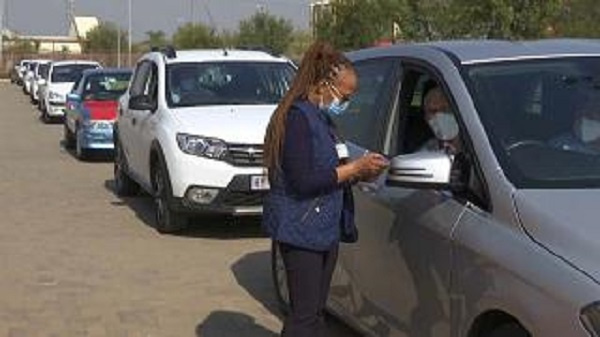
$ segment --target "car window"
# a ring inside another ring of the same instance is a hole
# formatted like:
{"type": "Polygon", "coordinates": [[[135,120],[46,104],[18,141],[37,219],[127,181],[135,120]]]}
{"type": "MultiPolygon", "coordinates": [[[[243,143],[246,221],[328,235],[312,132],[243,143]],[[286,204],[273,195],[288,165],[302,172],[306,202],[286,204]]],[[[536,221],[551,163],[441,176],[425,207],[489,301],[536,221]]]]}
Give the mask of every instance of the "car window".
{"type": "Polygon", "coordinates": [[[133,78],[131,83],[129,92],[132,97],[145,94],[148,79],[151,74],[152,66],[152,61],[141,61],[136,68],[133,78]]]}
{"type": "Polygon", "coordinates": [[[78,93],[79,91],[79,87],[81,83],[84,78],[82,75],[73,85],[71,91],[71,93],[78,93]]]}
{"type": "Polygon", "coordinates": [[[40,78],[47,79],[48,75],[48,71],[50,67],[50,63],[40,64],[38,71],[39,75],[40,78]]]}
{"type": "Polygon", "coordinates": [[[99,66],[92,64],[70,64],[68,65],[62,65],[54,66],[52,70],[51,82],[56,83],[65,83],[74,82],[78,80],[81,76],[83,72],[88,69],[95,69],[99,66]]]}
{"type": "Polygon", "coordinates": [[[87,75],[83,89],[83,100],[96,100],[105,101],[116,100],[126,91],[131,74],[132,73],[110,73],[87,75]]]}
{"type": "Polygon", "coordinates": [[[167,67],[167,101],[170,107],[184,107],[208,105],[244,105],[277,104],[289,88],[295,72],[293,67],[289,63],[274,62],[205,62],[203,63],[184,63],[172,64],[167,67]]]}
{"type": "Polygon", "coordinates": [[[335,117],[336,123],[345,137],[349,140],[367,149],[378,151],[382,151],[385,131],[391,104],[396,99],[394,93],[397,76],[395,71],[397,64],[394,59],[385,58],[358,62],[354,65],[358,75],[359,84],[357,92],[352,98],[349,107],[343,115],[335,117]]]}
{"type": "Polygon", "coordinates": [[[519,188],[598,188],[600,184],[600,57],[566,57],[552,59],[526,60],[473,65],[468,67],[464,73],[476,106],[493,148],[508,178],[519,188]]]}

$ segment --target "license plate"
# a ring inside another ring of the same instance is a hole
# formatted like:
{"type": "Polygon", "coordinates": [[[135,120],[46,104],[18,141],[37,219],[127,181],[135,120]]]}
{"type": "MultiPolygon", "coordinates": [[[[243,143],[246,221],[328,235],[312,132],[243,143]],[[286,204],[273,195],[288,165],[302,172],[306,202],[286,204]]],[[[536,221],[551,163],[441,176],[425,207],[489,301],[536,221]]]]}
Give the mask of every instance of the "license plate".
{"type": "Polygon", "coordinates": [[[268,177],[266,176],[251,176],[250,183],[250,189],[253,191],[260,191],[269,190],[270,186],[269,184],[268,177]]]}

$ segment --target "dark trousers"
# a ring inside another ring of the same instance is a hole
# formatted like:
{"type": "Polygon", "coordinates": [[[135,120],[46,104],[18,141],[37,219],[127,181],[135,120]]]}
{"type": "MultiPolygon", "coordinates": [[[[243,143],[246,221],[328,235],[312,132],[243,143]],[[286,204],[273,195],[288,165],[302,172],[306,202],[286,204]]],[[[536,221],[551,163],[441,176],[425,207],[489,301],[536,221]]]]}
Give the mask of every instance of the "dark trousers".
{"type": "Polygon", "coordinates": [[[321,252],[308,250],[283,243],[279,243],[285,267],[290,298],[290,310],[284,322],[282,337],[326,337],[326,328],[324,320],[324,311],[329,292],[332,276],[337,259],[338,251],[337,245],[329,251],[321,252]]]}

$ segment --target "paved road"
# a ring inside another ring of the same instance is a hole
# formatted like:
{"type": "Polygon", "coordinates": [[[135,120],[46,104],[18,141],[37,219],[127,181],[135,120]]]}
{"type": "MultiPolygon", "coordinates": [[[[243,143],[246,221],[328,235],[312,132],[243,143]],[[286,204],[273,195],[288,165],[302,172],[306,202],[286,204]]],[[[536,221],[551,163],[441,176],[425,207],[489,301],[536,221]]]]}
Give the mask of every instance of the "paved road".
{"type": "MultiPolygon", "coordinates": [[[[18,88],[7,83],[0,83],[0,289],[0,337],[74,336],[147,337],[153,336],[266,337],[277,336],[281,325],[271,284],[269,264],[269,242],[261,236],[257,220],[235,221],[224,219],[197,220],[193,229],[179,236],[161,236],[152,229],[152,202],[147,198],[118,199],[112,192],[112,164],[105,158],[98,158],[89,162],[79,162],[61,146],[62,125],[43,125],[38,119],[38,114],[18,88]]],[[[339,323],[331,321],[332,336],[354,336],[339,323]]]]}

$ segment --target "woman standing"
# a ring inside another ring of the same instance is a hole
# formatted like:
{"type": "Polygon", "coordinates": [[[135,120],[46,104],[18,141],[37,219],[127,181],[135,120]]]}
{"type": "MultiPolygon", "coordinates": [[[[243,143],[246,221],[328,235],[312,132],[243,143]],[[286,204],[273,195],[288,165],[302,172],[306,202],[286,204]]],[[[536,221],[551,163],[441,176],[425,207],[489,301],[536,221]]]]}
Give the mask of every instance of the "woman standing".
{"type": "Polygon", "coordinates": [[[369,153],[355,161],[347,162],[347,149],[340,141],[329,114],[340,114],[344,112],[357,86],[357,75],[350,61],[342,54],[326,43],[316,41],[306,53],[292,86],[274,113],[268,126],[265,141],[265,158],[271,184],[271,189],[264,202],[263,227],[279,247],[282,254],[287,276],[291,308],[284,322],[282,337],[312,337],[325,336],[323,313],[336,260],[342,227],[348,227],[348,221],[352,223],[353,209],[352,199],[344,196],[344,190],[348,194],[350,184],[355,181],[373,179],[387,167],[387,160],[379,154],[369,153]]]}

